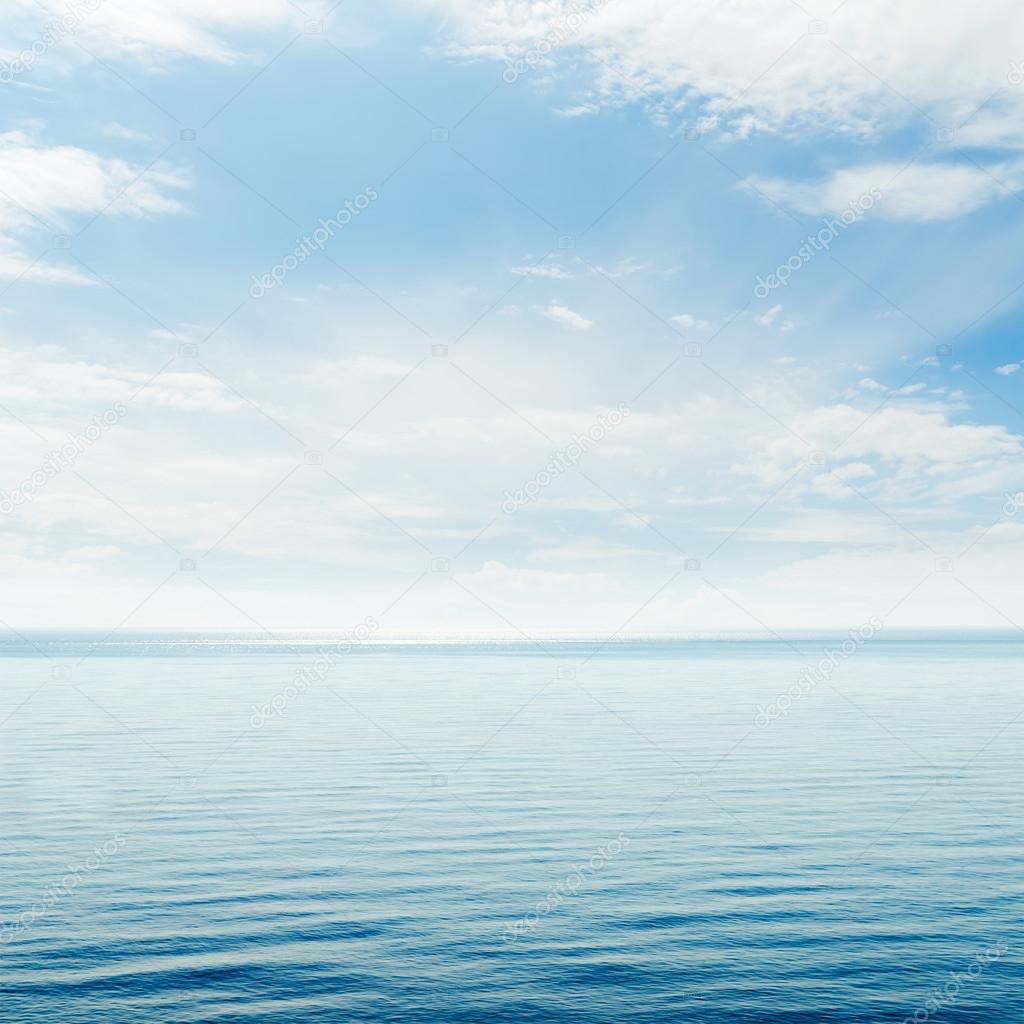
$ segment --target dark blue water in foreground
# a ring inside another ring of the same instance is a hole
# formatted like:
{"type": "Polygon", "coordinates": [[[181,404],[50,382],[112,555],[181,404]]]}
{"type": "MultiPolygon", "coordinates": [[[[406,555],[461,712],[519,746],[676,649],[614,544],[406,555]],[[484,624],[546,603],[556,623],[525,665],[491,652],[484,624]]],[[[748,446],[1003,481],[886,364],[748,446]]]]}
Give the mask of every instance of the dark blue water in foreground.
{"type": "Polygon", "coordinates": [[[877,637],[805,676],[844,637],[794,636],[779,640],[396,644],[340,652],[310,635],[257,644],[246,637],[98,636],[33,634],[0,643],[0,1022],[161,1022],[729,1022],[1024,1021],[1024,699],[1021,637],[877,637]]]}

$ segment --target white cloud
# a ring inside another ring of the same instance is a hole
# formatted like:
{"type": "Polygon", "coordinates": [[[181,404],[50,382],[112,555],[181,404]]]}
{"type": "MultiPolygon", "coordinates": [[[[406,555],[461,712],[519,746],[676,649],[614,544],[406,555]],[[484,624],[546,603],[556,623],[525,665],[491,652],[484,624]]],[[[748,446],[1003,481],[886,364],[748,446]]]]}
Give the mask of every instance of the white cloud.
{"type": "Polygon", "coordinates": [[[695,497],[689,496],[676,496],[668,499],[668,504],[673,506],[695,508],[725,505],[731,503],[732,499],[722,496],[695,497]]]}
{"type": "Polygon", "coordinates": [[[613,512],[619,511],[621,507],[618,503],[610,499],[592,495],[569,495],[571,496],[554,498],[546,497],[539,498],[535,503],[535,507],[542,509],[549,509],[563,511],[573,511],[594,513],[613,512]]]}
{"type": "Polygon", "coordinates": [[[74,562],[82,562],[87,563],[101,561],[115,557],[121,553],[121,549],[114,545],[89,545],[71,549],[64,553],[63,557],[74,562]]]}
{"type": "Polygon", "coordinates": [[[752,316],[754,323],[763,328],[773,328],[778,322],[778,330],[783,333],[791,331],[795,326],[794,322],[790,319],[784,317],[780,322],[779,318],[782,312],[783,307],[780,303],[768,309],[764,314],[752,316]]]}
{"type": "MultiPolygon", "coordinates": [[[[925,0],[907,0],[895,9],[885,0],[865,0],[841,6],[833,16],[830,3],[812,2],[805,8],[786,0],[739,0],[726,4],[710,0],[676,3],[665,0],[634,0],[627,4],[607,4],[583,19],[577,31],[553,53],[554,63],[568,64],[562,52],[575,46],[593,54],[590,104],[654,97],[661,114],[720,127],[731,132],[813,130],[867,136],[919,120],[922,108],[940,125],[962,125],[986,100],[985,137],[997,135],[991,125],[1024,108],[1024,99],[1004,87],[1010,59],[1020,59],[1014,43],[1024,35],[1024,10],[1012,0],[991,0],[983,5],[936,5],[925,0]],[[828,19],[827,34],[809,34],[809,18],[828,19]]],[[[457,56],[503,60],[509,44],[526,50],[566,20],[572,9],[571,0],[420,0],[420,5],[443,12],[450,53],[457,56]]]]}
{"type": "Polygon", "coordinates": [[[606,277],[614,279],[631,276],[649,269],[647,265],[641,263],[634,257],[629,257],[609,267],[595,266],[592,271],[606,277]]]}
{"type": "Polygon", "coordinates": [[[685,330],[696,330],[705,331],[710,329],[712,325],[709,321],[697,318],[690,314],[680,314],[669,317],[670,321],[685,330]]]}
{"type": "Polygon", "coordinates": [[[30,255],[25,250],[18,242],[0,235],[0,277],[6,284],[17,279],[32,281],[86,285],[95,284],[94,279],[73,268],[30,255]]]}
{"type": "Polygon", "coordinates": [[[999,366],[995,370],[996,373],[1002,376],[1010,376],[1018,372],[1021,368],[1021,363],[1010,363],[999,366]]]}
{"type": "Polygon", "coordinates": [[[627,559],[635,562],[639,559],[649,557],[650,553],[641,549],[596,538],[590,540],[582,539],[569,543],[562,543],[532,551],[528,556],[528,560],[533,563],[547,563],[604,562],[627,559]]]}
{"type": "Polygon", "coordinates": [[[184,188],[190,183],[185,173],[160,164],[146,169],[120,160],[104,158],[93,152],[72,146],[44,146],[23,130],[0,133],[0,273],[4,278],[79,284],[93,284],[92,278],[73,267],[61,265],[32,251],[25,237],[48,232],[51,244],[54,236],[70,229],[72,215],[90,216],[95,214],[142,216],[186,212],[185,206],[167,192],[184,188]]]}
{"type": "Polygon", "coordinates": [[[588,103],[559,109],[554,112],[559,116],[565,118],[575,118],[587,116],[597,113],[601,109],[599,105],[592,103],[588,103]]]}
{"type": "Polygon", "coordinates": [[[103,135],[110,138],[118,139],[130,142],[143,143],[148,143],[153,141],[152,136],[146,133],[131,128],[116,122],[110,122],[100,126],[100,130],[103,135]]]}
{"type": "MultiPolygon", "coordinates": [[[[846,404],[823,406],[803,412],[792,420],[792,428],[815,450],[831,452],[839,448],[841,457],[874,469],[887,500],[909,500],[921,507],[923,502],[935,502],[941,493],[946,499],[994,491],[1002,480],[1017,476],[1024,461],[1024,439],[1001,426],[953,423],[946,408],[911,403],[881,409],[874,413],[846,404]]],[[[777,486],[788,479],[805,460],[808,448],[789,435],[769,443],[748,461],[734,466],[734,470],[769,486],[777,486]]],[[[846,476],[833,465],[833,470],[842,480],[871,479],[859,467],[856,476],[846,476]]],[[[828,492],[840,498],[844,491],[833,489],[828,492]]],[[[821,469],[818,475],[833,475],[829,469],[821,469]]],[[[825,483],[817,485],[819,490],[832,486],[825,483]]]]}
{"type": "Polygon", "coordinates": [[[981,110],[968,122],[956,128],[954,135],[949,144],[953,146],[1007,150],[1017,150],[1024,149],[1024,108],[1010,104],[995,102],[991,109],[985,108],[981,110]]]}
{"type": "Polygon", "coordinates": [[[152,372],[119,366],[109,366],[74,358],[58,349],[39,354],[0,348],[0,402],[36,413],[60,414],[72,410],[88,411],[90,416],[115,402],[183,411],[233,412],[250,407],[218,381],[204,373],[167,371],[156,376],[152,372]]]}
{"type": "Polygon", "coordinates": [[[501,591],[524,591],[529,593],[577,595],[582,592],[591,593],[608,589],[611,581],[606,574],[598,572],[575,573],[521,568],[507,565],[499,561],[492,560],[486,562],[480,570],[462,577],[471,590],[480,590],[487,595],[497,589],[501,591]]]}
{"type": "Polygon", "coordinates": [[[325,387],[334,387],[340,378],[349,377],[403,377],[412,369],[412,365],[386,358],[374,356],[355,356],[334,361],[326,360],[316,361],[304,376],[304,380],[308,386],[325,387]]]}
{"type": "Polygon", "coordinates": [[[541,263],[542,264],[515,267],[509,268],[512,274],[523,277],[536,277],[560,280],[570,279],[574,276],[560,266],[541,263]]]}
{"type": "MultiPolygon", "coordinates": [[[[227,63],[240,59],[239,51],[224,37],[240,32],[269,31],[291,21],[301,26],[301,15],[284,0],[218,0],[215,4],[202,0],[102,0],[96,10],[86,12],[73,31],[89,48],[117,58],[132,58],[148,64],[174,58],[203,59],[227,63]]],[[[70,9],[66,0],[37,0],[38,5],[47,9],[58,19],[70,9]]],[[[24,30],[7,45],[16,50],[27,42],[24,30]]],[[[32,24],[37,35],[40,18],[38,11],[32,24]]],[[[68,54],[76,48],[66,47],[68,54]]]]}
{"type": "Polygon", "coordinates": [[[1024,162],[1016,160],[989,165],[915,162],[909,165],[904,161],[866,164],[838,170],[823,179],[798,181],[752,176],[745,181],[748,186],[775,202],[805,214],[835,217],[876,188],[882,195],[864,216],[899,221],[927,222],[954,219],[971,213],[996,200],[1009,197],[1012,190],[1024,185],[1024,162]]]}
{"type": "Polygon", "coordinates": [[[1016,581],[1023,570],[1019,528],[1005,523],[991,531],[956,567],[956,575],[935,572],[935,555],[911,543],[828,551],[822,555],[797,561],[759,577],[750,578],[737,586],[738,600],[766,622],[801,622],[809,627],[835,622],[855,623],[894,610],[886,622],[887,629],[968,627],[1005,629],[1008,625],[997,609],[1016,620],[1024,614],[1024,607],[1016,581]],[[827,606],[820,601],[823,580],[829,581],[827,606]],[[968,583],[969,590],[956,580],[968,583]]]}
{"type": "Polygon", "coordinates": [[[575,331],[583,331],[588,330],[594,326],[594,321],[588,319],[576,312],[562,305],[552,303],[542,311],[542,315],[554,322],[575,331]]]}
{"type": "Polygon", "coordinates": [[[834,474],[842,480],[852,480],[869,478],[877,476],[876,471],[869,465],[863,462],[854,462],[839,466],[833,470],[834,474]]]}
{"type": "Polygon", "coordinates": [[[182,171],[159,165],[147,169],[116,159],[107,159],[91,151],[71,146],[46,146],[38,143],[34,137],[22,131],[9,131],[0,136],[0,227],[19,228],[38,226],[38,219],[64,225],[68,214],[90,214],[109,208],[110,212],[137,216],[185,212],[185,207],[176,199],[166,194],[167,190],[185,188],[190,182],[182,171]]]}

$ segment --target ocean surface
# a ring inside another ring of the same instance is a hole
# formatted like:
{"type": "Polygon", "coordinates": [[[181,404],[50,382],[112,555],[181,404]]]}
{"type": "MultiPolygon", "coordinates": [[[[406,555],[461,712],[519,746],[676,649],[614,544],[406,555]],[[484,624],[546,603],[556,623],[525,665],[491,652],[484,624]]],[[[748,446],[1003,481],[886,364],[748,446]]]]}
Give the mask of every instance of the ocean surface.
{"type": "Polygon", "coordinates": [[[0,1021],[33,1024],[436,1022],[1018,1022],[1024,1020],[1024,636],[1016,635],[878,636],[840,648],[845,636],[795,635],[779,638],[402,642],[345,645],[308,633],[261,641],[251,636],[31,634],[0,639],[0,1021]]]}

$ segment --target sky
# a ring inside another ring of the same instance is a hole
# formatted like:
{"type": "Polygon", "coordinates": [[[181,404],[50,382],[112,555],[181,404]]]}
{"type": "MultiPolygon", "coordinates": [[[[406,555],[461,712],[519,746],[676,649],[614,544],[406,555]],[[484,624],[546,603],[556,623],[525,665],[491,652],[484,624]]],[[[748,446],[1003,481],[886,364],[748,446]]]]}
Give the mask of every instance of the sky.
{"type": "Polygon", "coordinates": [[[383,0],[221,0],[11,0],[0,19],[0,550],[5,627],[349,630],[368,621],[385,633],[626,634],[856,628],[876,617],[887,628],[1019,628],[1024,622],[1024,449],[1021,230],[1024,200],[1024,8],[1008,0],[944,7],[877,0],[694,0],[383,0]]]}

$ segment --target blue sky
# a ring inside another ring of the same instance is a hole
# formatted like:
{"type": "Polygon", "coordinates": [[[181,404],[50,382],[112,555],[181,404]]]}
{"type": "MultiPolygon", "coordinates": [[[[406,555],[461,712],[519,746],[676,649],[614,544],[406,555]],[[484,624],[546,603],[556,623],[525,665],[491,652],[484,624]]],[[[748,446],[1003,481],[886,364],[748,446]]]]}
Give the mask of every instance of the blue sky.
{"type": "Polygon", "coordinates": [[[373,615],[387,631],[638,632],[856,626],[877,615],[894,627],[1004,626],[1024,620],[1019,593],[1022,467],[1020,236],[1024,158],[1021,12],[1008,2],[944,14],[915,1],[894,12],[875,0],[674,5],[661,0],[573,5],[555,0],[320,4],[20,0],[2,19],[0,81],[6,116],[0,140],[1,557],[7,582],[9,625],[345,629],[373,615]],[[106,413],[111,422],[47,469],[49,455],[106,413]],[[301,242],[350,204],[317,248],[301,242]],[[595,428],[601,436],[574,455],[566,446],[595,428]]]}

